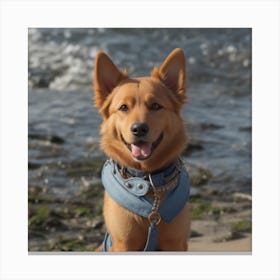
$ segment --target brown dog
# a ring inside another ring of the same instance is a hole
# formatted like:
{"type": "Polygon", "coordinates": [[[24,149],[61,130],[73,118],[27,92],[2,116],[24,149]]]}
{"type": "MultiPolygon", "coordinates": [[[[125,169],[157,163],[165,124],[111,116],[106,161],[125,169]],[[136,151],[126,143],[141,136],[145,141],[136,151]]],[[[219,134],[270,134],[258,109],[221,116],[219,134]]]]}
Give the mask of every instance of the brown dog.
{"type": "MultiPolygon", "coordinates": [[[[174,49],[159,68],[155,68],[149,77],[129,78],[126,71],[120,71],[105,53],[99,52],[96,58],[94,78],[95,103],[103,117],[103,122],[101,126],[101,147],[109,157],[113,160],[116,167],[125,181],[129,175],[125,174],[124,170],[128,169],[141,171],[145,174],[155,174],[164,170],[178,159],[178,157],[186,145],[186,139],[184,125],[180,113],[185,100],[185,58],[181,49],[174,49]]],[[[190,225],[189,205],[185,202],[179,212],[172,220],[168,222],[161,218],[158,210],[167,193],[172,188],[168,186],[159,192],[154,189],[143,196],[149,198],[154,207],[152,211],[158,217],[153,221],[134,212],[121,205],[105,191],[104,204],[104,216],[107,229],[110,234],[112,243],[108,251],[143,251],[147,240],[149,226],[153,222],[157,223],[158,233],[157,248],[162,251],[186,251],[190,225]]],[[[179,176],[182,166],[175,166],[180,171],[174,175],[179,176]]],[[[169,205],[166,207],[172,209],[176,205],[169,205]]],[[[131,187],[127,182],[126,186],[131,187]]]]}

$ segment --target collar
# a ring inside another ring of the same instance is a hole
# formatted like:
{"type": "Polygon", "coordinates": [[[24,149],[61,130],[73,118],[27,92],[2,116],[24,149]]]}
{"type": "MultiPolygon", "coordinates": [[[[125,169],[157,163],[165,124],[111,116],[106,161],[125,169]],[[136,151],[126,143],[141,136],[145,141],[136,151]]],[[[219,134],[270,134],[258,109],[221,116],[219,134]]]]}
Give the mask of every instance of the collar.
{"type": "Polygon", "coordinates": [[[163,191],[169,187],[167,186],[172,186],[177,180],[182,168],[183,163],[180,158],[178,158],[165,168],[151,173],[145,172],[140,170],[127,168],[122,166],[117,163],[112,159],[109,159],[114,166],[115,174],[119,173],[124,181],[124,183],[130,190],[133,186],[132,181],[137,181],[138,184],[140,179],[149,182],[147,183],[153,184],[158,191],[163,191]]]}
{"type": "Polygon", "coordinates": [[[145,195],[155,187],[157,192],[166,191],[165,199],[161,203],[158,208],[160,215],[166,222],[170,222],[183,208],[189,197],[189,178],[185,167],[180,160],[177,161],[165,169],[157,173],[149,174],[152,181],[152,185],[148,179],[140,177],[131,177],[124,178],[121,173],[119,167],[111,158],[105,162],[102,171],[102,182],[105,189],[112,199],[127,209],[143,217],[149,217],[153,208],[153,200],[145,195]]]}

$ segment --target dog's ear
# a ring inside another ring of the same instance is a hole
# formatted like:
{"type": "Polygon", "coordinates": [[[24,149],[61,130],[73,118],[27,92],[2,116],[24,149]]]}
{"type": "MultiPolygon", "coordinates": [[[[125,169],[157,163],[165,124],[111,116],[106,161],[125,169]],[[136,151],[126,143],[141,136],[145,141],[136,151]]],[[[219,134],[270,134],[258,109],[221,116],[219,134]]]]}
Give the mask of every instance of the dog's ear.
{"type": "Polygon", "coordinates": [[[101,107],[103,103],[107,97],[123,78],[127,77],[126,71],[120,71],[115,65],[109,57],[103,52],[98,52],[95,62],[94,77],[94,86],[95,96],[94,98],[96,107],[101,107]]]}
{"type": "Polygon", "coordinates": [[[151,76],[159,78],[170,90],[176,94],[181,102],[185,102],[186,80],[186,66],[185,57],[183,52],[180,48],[176,48],[170,53],[159,68],[155,68],[152,72],[151,76]]]}

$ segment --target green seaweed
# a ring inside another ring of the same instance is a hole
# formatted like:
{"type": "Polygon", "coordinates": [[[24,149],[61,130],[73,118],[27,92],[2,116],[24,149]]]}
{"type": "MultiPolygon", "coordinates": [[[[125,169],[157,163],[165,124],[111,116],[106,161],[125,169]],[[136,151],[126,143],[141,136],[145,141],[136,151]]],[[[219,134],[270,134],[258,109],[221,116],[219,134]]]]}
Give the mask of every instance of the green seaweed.
{"type": "Polygon", "coordinates": [[[192,203],[201,203],[202,202],[202,198],[200,194],[195,194],[197,195],[191,195],[189,199],[189,202],[192,203]]]}
{"type": "Polygon", "coordinates": [[[233,207],[227,206],[223,206],[219,207],[217,206],[213,206],[209,203],[206,202],[206,203],[201,202],[193,207],[192,210],[192,218],[198,220],[203,218],[205,214],[215,216],[216,218],[225,213],[231,213],[236,211],[233,207]]]}
{"type": "Polygon", "coordinates": [[[61,203],[61,200],[57,198],[53,198],[49,196],[48,195],[48,191],[46,188],[36,185],[29,185],[28,188],[28,202],[32,204],[38,204],[43,203],[47,204],[54,203],[61,203]]]}
{"type": "Polygon", "coordinates": [[[75,215],[75,217],[90,217],[95,216],[95,215],[92,210],[91,208],[87,207],[77,207],[74,209],[75,215]]]}
{"type": "Polygon", "coordinates": [[[32,213],[32,217],[29,218],[29,227],[39,226],[45,224],[46,220],[50,217],[51,211],[51,209],[47,206],[39,206],[36,210],[35,208],[33,215],[32,213]]]}
{"type": "Polygon", "coordinates": [[[243,232],[241,233],[251,232],[252,230],[252,222],[248,220],[242,220],[235,222],[231,224],[231,231],[234,233],[239,233],[243,232]]]}
{"type": "Polygon", "coordinates": [[[54,251],[85,251],[86,243],[85,241],[78,238],[68,237],[59,237],[59,238],[52,242],[51,243],[49,246],[49,250],[54,251]]]}
{"type": "Polygon", "coordinates": [[[205,213],[208,213],[210,211],[211,207],[210,203],[203,203],[199,204],[193,207],[191,212],[192,218],[193,219],[202,219],[205,213]]]}
{"type": "Polygon", "coordinates": [[[90,184],[87,188],[81,190],[78,194],[78,195],[88,199],[92,198],[96,198],[96,197],[100,198],[103,197],[104,190],[103,186],[101,182],[97,182],[99,183],[90,184]]]}

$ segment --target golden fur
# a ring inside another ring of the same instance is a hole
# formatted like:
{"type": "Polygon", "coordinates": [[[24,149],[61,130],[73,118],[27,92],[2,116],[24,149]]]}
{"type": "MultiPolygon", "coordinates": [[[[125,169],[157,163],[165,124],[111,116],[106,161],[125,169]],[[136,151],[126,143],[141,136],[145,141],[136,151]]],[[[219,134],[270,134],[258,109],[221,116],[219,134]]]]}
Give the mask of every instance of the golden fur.
{"type": "MultiPolygon", "coordinates": [[[[99,52],[96,58],[94,77],[95,103],[103,117],[101,128],[101,147],[109,157],[126,167],[141,170],[147,172],[153,172],[167,166],[177,158],[186,145],[186,139],[184,125],[180,112],[185,101],[186,76],[185,67],[185,58],[181,49],[174,49],[159,68],[154,69],[149,77],[129,78],[126,71],[120,71],[105,53],[99,52]],[[143,136],[139,137],[132,133],[132,126],[137,123],[145,123],[148,127],[148,132],[143,136]],[[163,136],[159,144],[153,149],[155,144],[162,134],[163,136]],[[134,150],[127,148],[134,145],[134,150]],[[147,157],[142,156],[147,153],[147,157]],[[135,157],[136,153],[140,157],[135,157]]],[[[142,251],[145,245],[149,224],[147,219],[139,216],[127,210],[111,199],[105,191],[104,202],[104,215],[106,226],[113,239],[113,245],[110,251],[142,251]]],[[[161,251],[187,251],[187,243],[190,227],[189,205],[186,205],[184,209],[169,223],[161,221],[159,225],[159,246],[161,251]]]]}

